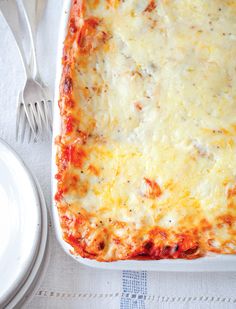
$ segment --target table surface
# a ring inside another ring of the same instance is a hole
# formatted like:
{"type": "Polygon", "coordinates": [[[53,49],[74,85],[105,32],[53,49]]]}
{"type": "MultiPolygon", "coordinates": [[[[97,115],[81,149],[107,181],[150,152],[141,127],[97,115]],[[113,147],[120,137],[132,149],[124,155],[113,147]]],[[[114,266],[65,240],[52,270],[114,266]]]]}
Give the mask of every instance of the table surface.
{"type": "MultiPolygon", "coordinates": [[[[137,272],[107,271],[89,268],[78,263],[65,254],[55,238],[52,228],[50,232],[49,264],[44,277],[24,308],[62,308],[96,308],[104,305],[110,308],[193,308],[236,308],[236,273],[171,273],[137,272]]],[[[17,95],[24,82],[24,76],[22,67],[12,35],[2,17],[0,17],[0,136],[8,142],[17,152],[38,179],[43,190],[47,203],[51,208],[50,183],[50,162],[51,150],[50,141],[36,144],[21,144],[15,142],[15,123],[16,101],[17,95]]],[[[57,37],[63,0],[49,0],[44,18],[39,28],[37,49],[39,56],[40,71],[44,79],[53,91],[55,76],[55,64],[57,49],[57,37]]]]}

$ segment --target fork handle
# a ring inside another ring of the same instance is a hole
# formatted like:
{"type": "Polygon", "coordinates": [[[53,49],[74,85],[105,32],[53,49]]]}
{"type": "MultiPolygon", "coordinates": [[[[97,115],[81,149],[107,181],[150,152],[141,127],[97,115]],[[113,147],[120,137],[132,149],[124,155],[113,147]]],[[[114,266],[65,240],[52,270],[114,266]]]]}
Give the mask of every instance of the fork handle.
{"type": "Polygon", "coordinates": [[[35,37],[36,31],[36,1],[30,1],[18,0],[18,7],[24,18],[26,22],[27,32],[28,30],[31,48],[30,61],[29,65],[30,67],[30,71],[31,71],[34,78],[35,80],[38,75],[38,66],[36,52],[36,45],[35,47],[36,41],[35,37]],[[30,8],[30,15],[26,7],[30,8]]]}
{"type": "Polygon", "coordinates": [[[22,29],[22,25],[20,24],[19,11],[17,4],[15,0],[0,0],[0,10],[8,25],[11,30],[17,44],[18,50],[20,54],[21,58],[25,71],[26,76],[27,78],[31,75],[29,71],[28,65],[25,54],[25,50],[24,50],[22,42],[23,38],[21,30],[22,29]]]}

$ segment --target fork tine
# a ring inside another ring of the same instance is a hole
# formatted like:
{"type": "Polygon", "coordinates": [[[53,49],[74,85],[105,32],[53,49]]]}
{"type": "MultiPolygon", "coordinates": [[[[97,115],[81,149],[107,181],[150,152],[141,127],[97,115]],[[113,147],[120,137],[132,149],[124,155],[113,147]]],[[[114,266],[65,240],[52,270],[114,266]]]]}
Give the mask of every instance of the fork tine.
{"type": "MultiPolygon", "coordinates": [[[[21,139],[21,143],[23,143],[25,138],[26,126],[27,119],[26,118],[26,114],[24,112],[21,112],[21,120],[20,120],[22,124],[21,139]]],[[[23,109],[21,110],[23,111],[23,109]]]]}
{"type": "Polygon", "coordinates": [[[17,143],[18,141],[19,135],[20,119],[21,113],[22,107],[21,109],[21,104],[18,104],[17,108],[16,117],[16,127],[15,136],[17,143]]]}
{"type": "Polygon", "coordinates": [[[46,129],[49,136],[50,136],[51,130],[51,126],[50,128],[51,123],[51,119],[50,110],[48,107],[48,102],[44,102],[44,110],[46,121],[46,129]]]}
{"type": "Polygon", "coordinates": [[[41,138],[43,142],[44,134],[43,134],[44,132],[44,120],[41,113],[40,108],[41,105],[40,102],[37,104],[38,116],[38,121],[41,128],[41,138]]]}
{"type": "Polygon", "coordinates": [[[51,123],[52,123],[51,116],[51,109],[49,108],[49,104],[51,104],[51,101],[49,100],[47,101],[43,101],[43,110],[45,117],[45,124],[48,135],[50,136],[50,134],[52,130],[51,123]]]}
{"type": "Polygon", "coordinates": [[[40,139],[40,137],[42,134],[42,127],[41,120],[38,114],[36,106],[37,106],[37,102],[34,103],[30,105],[30,106],[32,113],[32,114],[34,118],[35,125],[37,126],[37,138],[40,139]]]}
{"type": "Polygon", "coordinates": [[[21,123],[22,113],[24,112],[23,108],[22,97],[22,91],[19,91],[18,96],[17,106],[16,115],[16,133],[15,131],[16,136],[15,137],[17,142],[19,141],[20,137],[21,123]]]}
{"type": "Polygon", "coordinates": [[[46,117],[47,123],[48,132],[50,133],[52,130],[52,117],[51,108],[49,108],[49,104],[52,105],[52,103],[49,99],[47,102],[44,102],[44,108],[46,117]]]}
{"type": "Polygon", "coordinates": [[[40,114],[43,126],[46,127],[46,131],[48,132],[48,121],[44,106],[45,106],[45,101],[41,101],[38,105],[38,110],[40,114]]]}
{"type": "Polygon", "coordinates": [[[28,104],[22,104],[24,105],[24,109],[29,125],[35,138],[37,137],[37,130],[36,121],[35,123],[34,118],[31,112],[29,106],[30,108],[30,104],[26,103],[28,104]]]}
{"type": "Polygon", "coordinates": [[[28,127],[29,129],[28,140],[28,144],[30,144],[32,137],[32,129],[31,131],[30,127],[28,127]]]}
{"type": "Polygon", "coordinates": [[[46,118],[43,107],[42,106],[44,105],[44,101],[40,101],[37,107],[41,117],[43,121],[44,124],[46,120],[46,118]]]}

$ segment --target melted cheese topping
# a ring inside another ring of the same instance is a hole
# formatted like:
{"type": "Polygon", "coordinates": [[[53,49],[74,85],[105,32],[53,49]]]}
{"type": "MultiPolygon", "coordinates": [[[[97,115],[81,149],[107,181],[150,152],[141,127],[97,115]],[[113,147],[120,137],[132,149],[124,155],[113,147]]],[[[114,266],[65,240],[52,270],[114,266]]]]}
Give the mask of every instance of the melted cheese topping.
{"type": "Polygon", "coordinates": [[[60,105],[63,122],[58,154],[59,180],[58,191],[63,192],[57,199],[63,223],[65,238],[74,247],[75,253],[99,260],[116,260],[146,255],[151,258],[200,256],[209,251],[234,254],[236,247],[236,207],[234,199],[236,189],[236,1],[220,0],[200,1],[178,0],[143,1],[137,0],[115,1],[91,1],[74,1],[65,48],[64,73],[62,80],[60,105]],[[73,105],[68,106],[68,100],[73,101],[73,105]],[[65,147],[68,154],[65,160],[65,147]]]}

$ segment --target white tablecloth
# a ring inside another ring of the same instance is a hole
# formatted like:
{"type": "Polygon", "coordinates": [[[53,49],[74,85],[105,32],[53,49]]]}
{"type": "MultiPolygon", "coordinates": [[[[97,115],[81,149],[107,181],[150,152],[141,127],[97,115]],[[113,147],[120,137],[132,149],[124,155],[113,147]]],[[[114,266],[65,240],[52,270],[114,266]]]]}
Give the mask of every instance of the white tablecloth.
{"type": "MultiPolygon", "coordinates": [[[[29,303],[25,305],[23,309],[52,308],[60,309],[81,308],[120,308],[124,309],[135,308],[188,308],[192,309],[219,308],[236,309],[236,273],[171,273],[137,272],[108,271],[92,269],[79,264],[64,253],[51,231],[50,236],[50,262],[44,278],[40,283],[29,303]]],[[[13,39],[3,19],[0,16],[0,137],[4,138],[19,154],[39,180],[49,206],[51,205],[50,192],[50,142],[34,144],[20,144],[15,142],[15,122],[16,100],[18,90],[22,87],[24,76],[19,56],[13,39]]],[[[38,49],[40,57],[39,61],[42,75],[45,80],[53,90],[55,74],[56,45],[61,8],[63,0],[49,0],[44,20],[40,27],[38,49]]]]}

